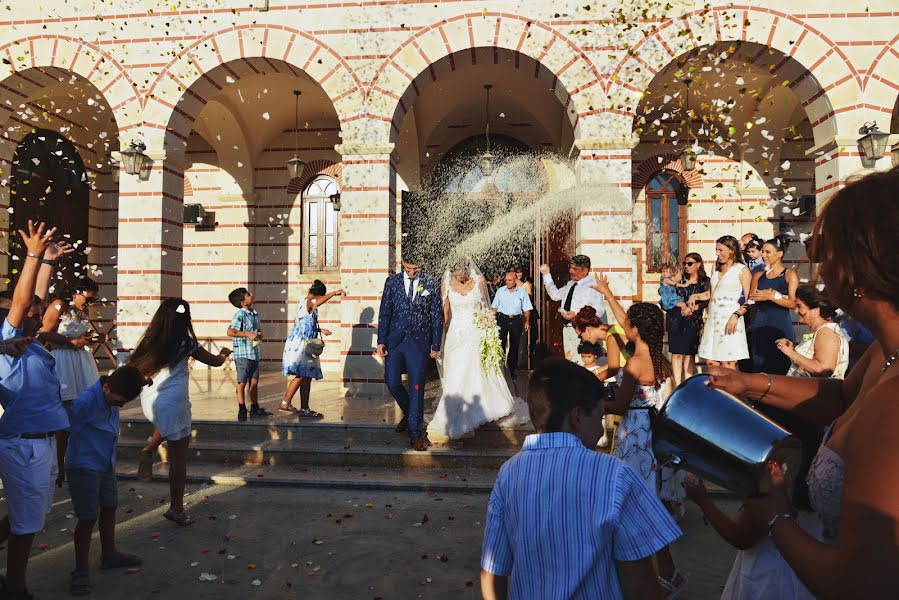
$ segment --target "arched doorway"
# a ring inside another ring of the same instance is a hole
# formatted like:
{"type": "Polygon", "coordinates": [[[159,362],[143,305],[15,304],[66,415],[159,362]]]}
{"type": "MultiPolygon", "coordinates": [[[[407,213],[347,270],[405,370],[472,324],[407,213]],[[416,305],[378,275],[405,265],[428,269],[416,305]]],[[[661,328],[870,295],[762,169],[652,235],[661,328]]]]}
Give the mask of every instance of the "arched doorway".
{"type": "Polygon", "coordinates": [[[686,254],[686,236],[685,231],[688,190],[678,174],[664,170],[657,173],[646,186],[647,260],[646,270],[653,273],[658,272],[665,266],[675,266],[679,259],[686,254]]]}
{"type": "Polygon", "coordinates": [[[57,132],[40,129],[26,136],[16,148],[10,180],[11,215],[10,220],[10,254],[14,257],[10,272],[11,286],[15,282],[18,272],[16,257],[20,260],[24,252],[17,230],[27,230],[28,221],[47,223],[48,227],[60,227],[60,237],[74,246],[77,250],[61,259],[58,272],[63,281],[69,283],[84,274],[89,225],[90,186],[84,164],[74,144],[57,132]]]}

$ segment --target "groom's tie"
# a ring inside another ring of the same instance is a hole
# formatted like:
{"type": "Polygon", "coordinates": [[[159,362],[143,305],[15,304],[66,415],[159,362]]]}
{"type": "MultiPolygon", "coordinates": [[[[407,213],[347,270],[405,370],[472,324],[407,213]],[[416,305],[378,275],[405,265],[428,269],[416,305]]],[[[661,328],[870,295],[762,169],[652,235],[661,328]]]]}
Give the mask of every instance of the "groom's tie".
{"type": "MultiPolygon", "coordinates": [[[[563,310],[570,313],[574,294],[577,284],[575,281],[571,286],[569,290],[565,301],[563,305],[563,310]]],[[[567,323],[571,321],[564,319],[567,323]]]]}
{"type": "Polygon", "coordinates": [[[410,305],[412,304],[414,297],[415,284],[416,278],[411,278],[409,286],[407,293],[407,298],[410,305]]]}

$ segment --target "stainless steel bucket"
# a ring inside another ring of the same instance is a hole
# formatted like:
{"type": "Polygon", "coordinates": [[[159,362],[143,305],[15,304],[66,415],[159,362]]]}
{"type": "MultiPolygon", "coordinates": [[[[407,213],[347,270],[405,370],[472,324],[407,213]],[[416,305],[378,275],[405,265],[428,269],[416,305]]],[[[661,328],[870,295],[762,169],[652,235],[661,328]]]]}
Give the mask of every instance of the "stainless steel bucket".
{"type": "Polygon", "coordinates": [[[683,382],[667,399],[657,417],[653,429],[654,451],[660,464],[670,463],[700,476],[744,497],[756,496],[766,492],[764,469],[767,461],[776,460],[785,465],[788,485],[792,483],[801,463],[801,442],[789,432],[733,395],[708,387],[708,375],[697,375],[683,382]]]}

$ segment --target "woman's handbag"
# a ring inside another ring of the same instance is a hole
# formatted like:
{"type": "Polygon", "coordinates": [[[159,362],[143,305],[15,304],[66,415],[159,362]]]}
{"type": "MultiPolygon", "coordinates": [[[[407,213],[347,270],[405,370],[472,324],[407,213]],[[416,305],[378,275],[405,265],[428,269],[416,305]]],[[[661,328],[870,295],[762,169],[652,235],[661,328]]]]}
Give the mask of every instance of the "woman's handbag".
{"type": "Polygon", "coordinates": [[[325,343],[321,336],[320,329],[317,333],[318,337],[309,339],[305,342],[304,351],[312,357],[317,357],[321,355],[325,347],[325,343]]]}

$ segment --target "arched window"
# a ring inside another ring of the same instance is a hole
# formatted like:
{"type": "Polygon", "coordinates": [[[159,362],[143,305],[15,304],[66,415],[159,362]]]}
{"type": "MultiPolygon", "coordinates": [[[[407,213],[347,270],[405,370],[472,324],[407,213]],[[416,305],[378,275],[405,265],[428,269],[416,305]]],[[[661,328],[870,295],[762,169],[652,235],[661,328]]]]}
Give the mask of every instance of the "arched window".
{"type": "Polygon", "coordinates": [[[339,213],[334,208],[334,197],[339,194],[339,188],[335,180],[327,176],[319,175],[307,186],[302,195],[303,211],[303,267],[305,272],[320,272],[337,270],[339,263],[338,233],[339,213]]]}
{"type": "Polygon", "coordinates": [[[686,252],[686,204],[688,191],[677,174],[669,171],[660,171],[649,182],[646,187],[647,222],[647,267],[649,272],[658,272],[665,264],[675,264],[686,252]]]}

